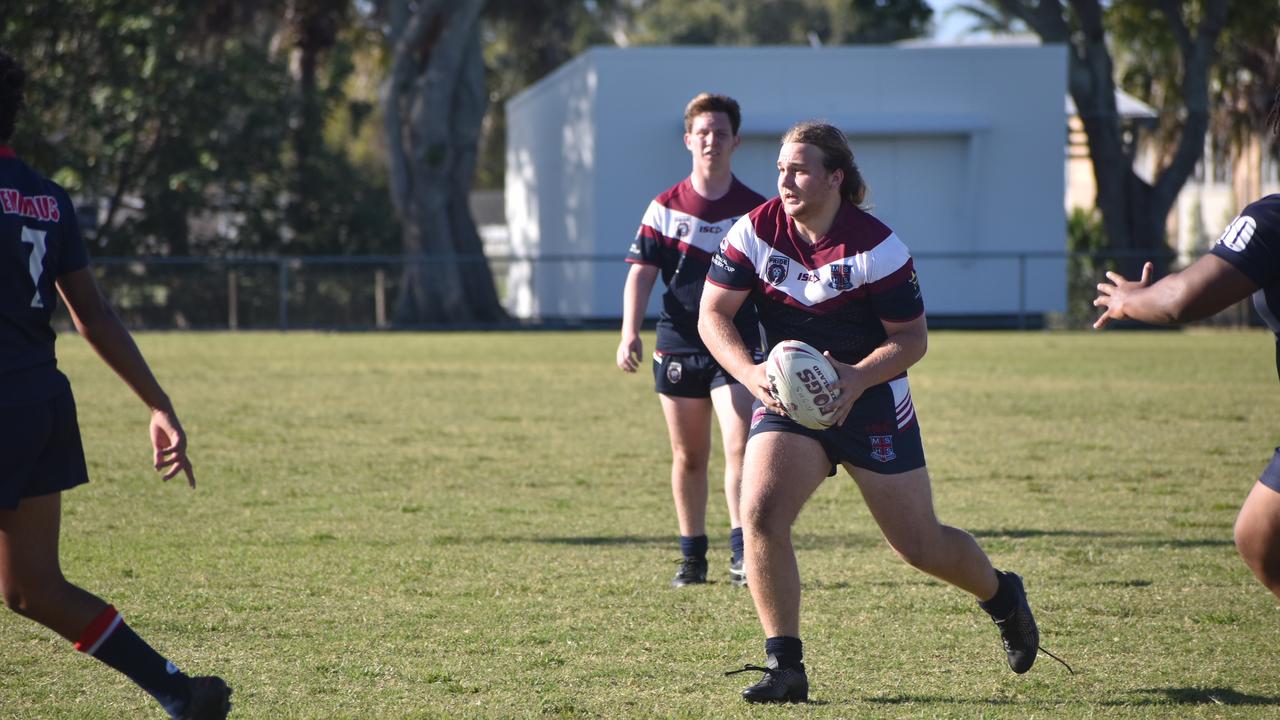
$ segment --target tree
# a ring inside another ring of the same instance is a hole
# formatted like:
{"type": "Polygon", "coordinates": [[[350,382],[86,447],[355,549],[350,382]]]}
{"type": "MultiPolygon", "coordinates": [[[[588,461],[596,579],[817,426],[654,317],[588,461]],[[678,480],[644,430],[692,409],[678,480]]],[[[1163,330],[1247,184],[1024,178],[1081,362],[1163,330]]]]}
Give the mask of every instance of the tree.
{"type": "MultiPolygon", "coordinates": [[[[1001,9],[1025,23],[1047,43],[1061,43],[1069,47],[1068,86],[1086,133],[1098,191],[1097,202],[1112,250],[1154,252],[1157,260],[1168,258],[1164,224],[1177,195],[1201,157],[1210,120],[1209,89],[1211,73],[1217,58],[1216,44],[1227,21],[1228,0],[1200,0],[1188,4],[1171,0],[1133,0],[1132,5],[1146,7],[1152,19],[1159,19],[1173,38],[1178,67],[1164,70],[1176,72],[1183,113],[1180,131],[1169,157],[1150,183],[1142,179],[1134,169],[1131,146],[1126,143],[1115,99],[1114,65],[1104,21],[1104,10],[1099,0],[1070,0],[1066,5],[1057,0],[995,0],[1001,9]]],[[[1132,274],[1142,259],[1135,254],[1119,263],[1125,272],[1132,274]]]]}
{"type": "Polygon", "coordinates": [[[382,90],[388,146],[392,200],[402,223],[403,252],[406,256],[396,313],[396,323],[404,325],[493,321],[504,317],[489,268],[483,263],[482,246],[468,206],[468,196],[474,178],[478,137],[486,105],[486,95],[479,18],[486,0],[392,0],[387,4],[391,66],[382,90]]]}

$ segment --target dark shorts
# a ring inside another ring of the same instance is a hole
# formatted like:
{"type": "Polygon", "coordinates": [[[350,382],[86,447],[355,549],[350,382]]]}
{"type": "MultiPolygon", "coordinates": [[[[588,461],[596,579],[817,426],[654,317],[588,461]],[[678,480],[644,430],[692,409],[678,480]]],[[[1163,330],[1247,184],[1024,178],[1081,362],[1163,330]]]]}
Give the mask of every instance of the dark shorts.
{"type": "Polygon", "coordinates": [[[87,482],[88,475],[78,425],[74,397],[69,389],[50,400],[27,405],[0,406],[0,509],[14,509],[22,498],[40,496],[63,491],[87,482]]]}
{"type": "Polygon", "coordinates": [[[766,432],[791,432],[816,439],[821,443],[832,465],[829,475],[834,475],[841,462],[883,474],[899,474],[926,466],[919,426],[906,377],[869,388],[855,403],[843,425],[823,430],[811,430],[782,415],[769,412],[756,400],[748,438],[766,432]]]}
{"type": "Polygon", "coordinates": [[[668,396],[695,398],[708,398],[712,389],[725,385],[737,384],[737,380],[721,367],[709,353],[675,354],[663,354],[656,351],[653,356],[653,366],[656,392],[668,396]]]}
{"type": "Polygon", "coordinates": [[[1260,476],[1259,481],[1263,484],[1276,492],[1280,492],[1280,448],[1276,448],[1275,453],[1270,463],[1260,476]]]}

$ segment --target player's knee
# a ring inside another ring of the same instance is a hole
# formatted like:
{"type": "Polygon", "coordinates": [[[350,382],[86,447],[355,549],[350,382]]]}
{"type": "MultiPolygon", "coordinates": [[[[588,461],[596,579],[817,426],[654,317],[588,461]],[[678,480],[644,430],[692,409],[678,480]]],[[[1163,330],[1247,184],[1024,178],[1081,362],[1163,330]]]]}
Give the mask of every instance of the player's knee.
{"type": "Polygon", "coordinates": [[[673,452],[672,459],[673,470],[686,477],[705,476],[708,465],[708,459],[703,454],[676,448],[673,452]]]}
{"type": "Polygon", "coordinates": [[[25,616],[29,615],[38,603],[38,599],[31,594],[26,592],[15,583],[6,583],[0,592],[3,596],[3,601],[6,607],[16,613],[25,616]]]}
{"type": "Polygon", "coordinates": [[[745,533],[756,536],[766,536],[787,531],[790,523],[780,516],[775,505],[759,498],[743,498],[740,507],[740,517],[745,533]]]}
{"type": "Polygon", "coordinates": [[[909,565],[917,569],[927,572],[935,568],[938,553],[936,545],[926,533],[913,533],[893,538],[890,542],[890,546],[901,559],[909,565]]]}
{"type": "Polygon", "coordinates": [[[1242,514],[1237,520],[1234,530],[1234,540],[1237,551],[1246,564],[1258,575],[1268,577],[1274,582],[1280,582],[1280,538],[1268,527],[1263,527],[1242,514]]]}

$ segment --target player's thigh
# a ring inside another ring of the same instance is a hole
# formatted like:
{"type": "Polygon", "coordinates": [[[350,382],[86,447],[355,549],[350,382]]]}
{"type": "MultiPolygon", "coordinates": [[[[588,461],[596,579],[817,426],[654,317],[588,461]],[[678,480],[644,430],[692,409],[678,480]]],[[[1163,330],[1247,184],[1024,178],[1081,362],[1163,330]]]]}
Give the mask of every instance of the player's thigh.
{"type": "Polygon", "coordinates": [[[795,520],[806,501],[829,474],[830,461],[823,447],[817,440],[801,434],[782,431],[754,433],[747,442],[740,505],[742,509],[744,524],[749,522],[755,525],[788,526],[795,520]]]}
{"type": "Polygon", "coordinates": [[[697,398],[673,396],[663,394],[659,396],[667,426],[671,445],[673,452],[705,463],[710,452],[712,405],[709,398],[697,398]]]}
{"type": "Polygon", "coordinates": [[[28,587],[51,582],[61,577],[58,559],[58,545],[61,511],[61,493],[24,498],[15,509],[0,510],[0,587],[6,594],[20,586],[28,587]]]}
{"type": "Polygon", "coordinates": [[[711,399],[720,428],[726,452],[739,455],[743,452],[750,424],[754,398],[745,386],[735,382],[718,386],[711,390],[711,399]]]}
{"type": "Polygon", "coordinates": [[[845,463],[844,467],[854,478],[868,508],[888,542],[894,547],[903,550],[914,548],[919,542],[927,542],[938,535],[940,525],[933,506],[930,478],[926,466],[891,475],[881,474],[845,463]]]}
{"type": "Polygon", "coordinates": [[[1238,515],[1235,526],[1235,536],[1238,544],[1255,551],[1271,550],[1271,555],[1280,555],[1280,493],[1263,480],[1254,484],[1238,515]]]}

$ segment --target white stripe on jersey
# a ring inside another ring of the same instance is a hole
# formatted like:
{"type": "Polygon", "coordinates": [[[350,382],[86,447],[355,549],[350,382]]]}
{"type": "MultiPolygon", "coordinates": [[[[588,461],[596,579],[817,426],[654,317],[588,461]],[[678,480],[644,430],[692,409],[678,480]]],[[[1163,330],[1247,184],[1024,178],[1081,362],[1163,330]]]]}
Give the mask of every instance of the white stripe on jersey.
{"type": "Polygon", "coordinates": [[[888,382],[893,394],[895,405],[898,429],[902,429],[909,425],[914,416],[914,406],[911,398],[908,380],[905,376],[888,382]]]}
{"type": "Polygon", "coordinates": [[[685,212],[674,210],[655,201],[651,201],[642,221],[642,225],[649,227],[663,236],[675,239],[682,244],[692,246],[708,254],[713,254],[718,248],[723,237],[730,229],[738,218],[727,218],[718,222],[710,222],[685,212]]]}
{"type": "Polygon", "coordinates": [[[745,215],[734,227],[725,242],[749,258],[756,271],[757,277],[809,308],[839,296],[845,291],[878,281],[901,269],[911,259],[909,250],[896,234],[892,232],[874,248],[842,258],[828,260],[814,270],[808,270],[796,260],[774,250],[770,245],[759,238],[749,217],[745,215]],[[770,258],[784,258],[787,266],[786,277],[778,282],[771,282],[769,270],[770,258]],[[833,281],[833,266],[849,267],[849,286],[833,281]]]}
{"type": "Polygon", "coordinates": [[[1253,305],[1261,318],[1271,331],[1275,333],[1280,333],[1280,321],[1271,310],[1267,302],[1266,293],[1266,287],[1253,293],[1252,298],[1253,305]]]}

